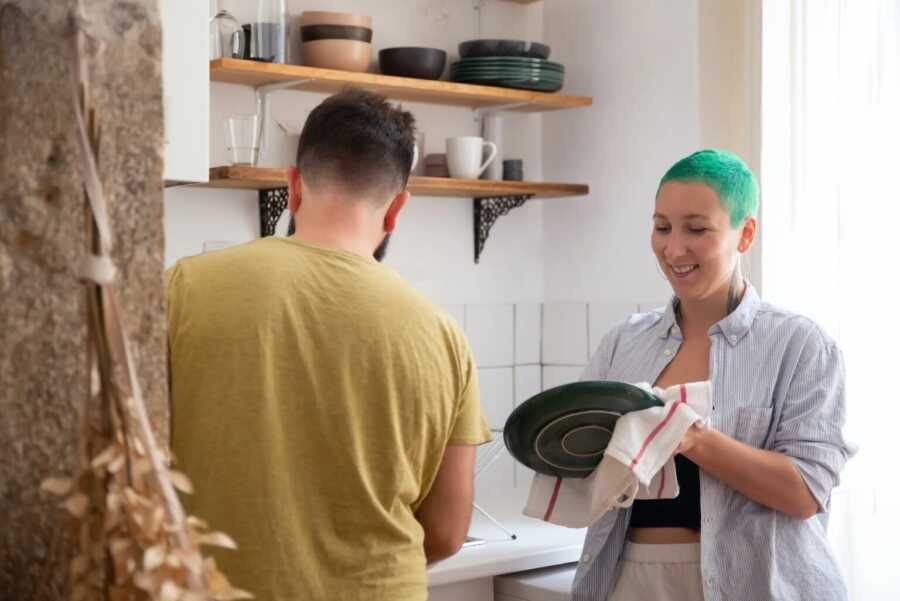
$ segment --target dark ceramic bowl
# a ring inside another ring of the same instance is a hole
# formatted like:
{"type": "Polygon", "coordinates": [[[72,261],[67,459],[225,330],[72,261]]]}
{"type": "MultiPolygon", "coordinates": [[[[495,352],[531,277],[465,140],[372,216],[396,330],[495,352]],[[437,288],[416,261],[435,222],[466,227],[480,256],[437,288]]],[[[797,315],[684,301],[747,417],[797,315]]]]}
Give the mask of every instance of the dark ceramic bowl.
{"type": "Polygon", "coordinates": [[[386,75],[390,75],[433,80],[439,79],[443,73],[446,61],[446,52],[442,49],[418,47],[396,47],[382,49],[379,53],[379,61],[381,72],[386,75]]]}
{"type": "Polygon", "coordinates": [[[486,57],[509,56],[540,58],[547,59],[550,53],[550,47],[541,43],[516,40],[490,39],[479,39],[462,42],[458,47],[460,58],[486,57]]]}
{"type": "Polygon", "coordinates": [[[366,42],[372,42],[372,29],[364,27],[351,26],[345,25],[308,25],[300,27],[301,41],[304,42],[328,39],[347,39],[366,42]]]}

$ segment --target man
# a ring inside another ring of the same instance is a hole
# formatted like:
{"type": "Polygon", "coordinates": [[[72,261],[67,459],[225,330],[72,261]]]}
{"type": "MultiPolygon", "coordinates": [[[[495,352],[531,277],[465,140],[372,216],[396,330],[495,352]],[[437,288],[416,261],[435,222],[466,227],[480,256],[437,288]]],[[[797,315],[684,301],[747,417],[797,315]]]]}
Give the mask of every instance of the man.
{"type": "Polygon", "coordinates": [[[329,98],[311,112],[299,140],[296,167],[289,170],[289,210],[295,215],[295,233],[287,238],[269,237],[225,250],[183,259],[170,271],[168,297],[173,443],[177,463],[193,480],[196,494],[186,499],[189,511],[232,536],[240,549],[216,553],[216,559],[235,586],[252,591],[261,601],[352,600],[425,600],[426,564],[455,554],[464,540],[471,514],[475,446],[491,439],[480,408],[476,370],[464,337],[454,322],[373,258],[376,248],[383,248],[410,193],[405,190],[413,156],[414,118],[370,93],[346,91],[329,98]]]}

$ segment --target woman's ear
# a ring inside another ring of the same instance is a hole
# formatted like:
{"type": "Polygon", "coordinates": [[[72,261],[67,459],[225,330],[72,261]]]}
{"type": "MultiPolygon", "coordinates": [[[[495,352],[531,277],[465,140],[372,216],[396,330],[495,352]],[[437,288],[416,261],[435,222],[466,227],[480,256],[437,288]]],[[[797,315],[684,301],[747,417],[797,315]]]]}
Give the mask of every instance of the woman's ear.
{"type": "Polygon", "coordinates": [[[738,252],[745,253],[750,249],[755,238],[757,226],[757,220],[753,217],[747,217],[741,229],[740,239],[738,247],[738,252]]]}

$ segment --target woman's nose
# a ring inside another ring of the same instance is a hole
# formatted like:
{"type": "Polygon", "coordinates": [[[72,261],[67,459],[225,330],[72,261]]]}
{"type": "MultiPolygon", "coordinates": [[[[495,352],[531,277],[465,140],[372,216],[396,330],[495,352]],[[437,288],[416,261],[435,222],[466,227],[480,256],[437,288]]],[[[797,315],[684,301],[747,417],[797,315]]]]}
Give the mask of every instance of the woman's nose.
{"type": "Polygon", "coordinates": [[[668,259],[675,259],[684,255],[685,253],[685,246],[682,238],[679,234],[671,233],[666,239],[666,243],[664,249],[664,256],[668,259]]]}

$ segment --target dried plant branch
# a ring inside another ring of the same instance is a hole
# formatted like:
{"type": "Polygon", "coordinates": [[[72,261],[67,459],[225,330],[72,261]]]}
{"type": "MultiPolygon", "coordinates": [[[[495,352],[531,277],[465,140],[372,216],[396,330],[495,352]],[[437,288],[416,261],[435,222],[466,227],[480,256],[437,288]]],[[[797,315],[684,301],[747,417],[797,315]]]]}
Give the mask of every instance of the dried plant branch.
{"type": "Polygon", "coordinates": [[[201,544],[235,548],[234,542],[223,533],[210,532],[202,521],[186,516],[175,489],[191,493],[188,477],[168,469],[169,453],[156,439],[149,420],[115,289],[116,271],[110,257],[113,242],[105,198],[96,160],[100,135],[90,97],[86,49],[91,43],[81,1],[76,0],[73,18],[75,47],[71,84],[78,147],[88,218],[90,245],[81,273],[86,285],[88,313],[90,393],[81,414],[81,437],[75,478],[48,478],[42,484],[42,492],[63,497],[62,507],[72,516],[78,534],[79,554],[70,562],[71,601],[102,599],[106,601],[223,601],[252,598],[250,594],[233,588],[211,559],[200,554],[201,544]]]}

